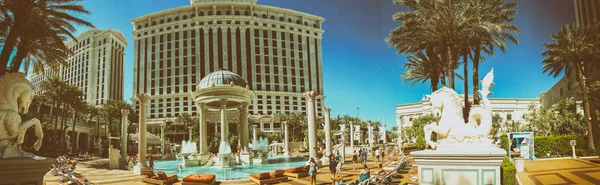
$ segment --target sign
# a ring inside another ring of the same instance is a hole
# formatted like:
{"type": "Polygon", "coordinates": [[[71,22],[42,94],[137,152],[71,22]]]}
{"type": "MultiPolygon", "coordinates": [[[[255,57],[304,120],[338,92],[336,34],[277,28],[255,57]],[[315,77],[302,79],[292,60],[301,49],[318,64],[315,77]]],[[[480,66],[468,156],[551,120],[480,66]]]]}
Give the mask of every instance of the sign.
{"type": "Polygon", "coordinates": [[[570,140],[570,144],[571,146],[575,146],[576,144],[576,140],[570,140]]]}

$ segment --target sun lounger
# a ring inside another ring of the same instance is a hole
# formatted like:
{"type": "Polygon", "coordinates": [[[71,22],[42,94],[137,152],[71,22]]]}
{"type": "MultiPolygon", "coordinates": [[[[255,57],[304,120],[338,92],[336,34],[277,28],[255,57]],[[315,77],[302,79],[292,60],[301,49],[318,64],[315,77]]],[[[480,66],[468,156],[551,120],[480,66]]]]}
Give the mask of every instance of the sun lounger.
{"type": "Polygon", "coordinates": [[[288,177],[283,175],[285,172],[282,170],[275,170],[274,172],[268,173],[270,172],[265,172],[258,174],[251,174],[250,176],[250,180],[258,184],[259,185],[269,184],[273,184],[288,180],[288,177]]]}
{"type": "Polygon", "coordinates": [[[285,169],[284,171],[284,175],[289,177],[300,178],[308,176],[308,171],[304,171],[303,167],[295,167],[297,168],[293,168],[285,169]]]}
{"type": "Polygon", "coordinates": [[[157,171],[157,173],[156,174],[150,170],[143,170],[144,174],[146,174],[146,177],[143,177],[141,178],[142,182],[161,185],[170,184],[174,183],[178,181],[178,177],[176,175],[172,174],[165,174],[165,173],[161,171],[157,171]]]}
{"type": "Polygon", "coordinates": [[[191,174],[186,177],[182,179],[182,185],[210,185],[214,184],[216,178],[215,174],[203,174],[201,175],[191,174]]]}

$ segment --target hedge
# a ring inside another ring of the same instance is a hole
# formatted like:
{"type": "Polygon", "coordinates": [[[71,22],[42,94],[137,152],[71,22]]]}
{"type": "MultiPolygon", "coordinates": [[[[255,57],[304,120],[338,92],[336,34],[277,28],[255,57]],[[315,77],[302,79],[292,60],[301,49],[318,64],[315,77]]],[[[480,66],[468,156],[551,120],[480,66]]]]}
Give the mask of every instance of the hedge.
{"type": "Polygon", "coordinates": [[[512,162],[511,163],[507,156],[505,156],[501,166],[502,170],[502,175],[501,173],[502,179],[502,184],[505,185],[514,185],[516,181],[516,169],[512,162]]]}
{"type": "Polygon", "coordinates": [[[509,147],[509,143],[508,136],[506,135],[502,135],[500,138],[500,147],[504,149],[507,153],[508,156],[509,147]]]}
{"type": "Polygon", "coordinates": [[[576,154],[578,150],[581,155],[588,155],[588,153],[593,153],[593,151],[589,151],[585,148],[587,148],[587,143],[585,139],[582,135],[566,135],[562,136],[534,136],[535,148],[535,156],[538,158],[546,158],[548,153],[550,153],[550,157],[572,156],[572,149],[570,144],[570,140],[576,140],[576,154]]]}

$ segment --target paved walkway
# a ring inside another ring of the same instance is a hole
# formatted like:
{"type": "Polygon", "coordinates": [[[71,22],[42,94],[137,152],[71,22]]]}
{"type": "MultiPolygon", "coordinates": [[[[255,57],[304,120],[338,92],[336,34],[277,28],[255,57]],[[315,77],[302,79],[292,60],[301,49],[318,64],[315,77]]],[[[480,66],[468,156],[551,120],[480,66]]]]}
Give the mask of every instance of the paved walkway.
{"type": "MultiPolygon", "coordinates": [[[[132,174],[132,171],[122,170],[107,170],[107,159],[98,159],[93,161],[79,162],[75,171],[84,174],[90,182],[95,184],[110,185],[126,184],[131,185],[143,185],[140,179],[142,176],[132,174]]],[[[352,170],[353,166],[351,162],[351,155],[347,155],[346,161],[342,168],[342,174],[345,184],[348,184],[357,180],[361,169],[352,170]]],[[[317,184],[321,185],[330,184],[332,183],[328,166],[324,166],[318,170],[317,179],[317,184]]],[[[280,184],[293,185],[310,184],[310,177],[305,177],[299,179],[291,178],[286,182],[278,183],[280,184]]],[[[241,180],[218,182],[215,184],[228,185],[226,184],[243,185],[249,185],[256,184],[248,179],[243,179],[241,180]]],[[[392,180],[392,184],[403,184],[408,183],[411,175],[403,174],[399,174],[393,182],[392,180]]],[[[48,172],[43,181],[48,185],[58,185],[58,177],[53,176],[48,172]]],[[[379,163],[371,161],[371,156],[367,163],[372,173],[376,171],[379,163]]],[[[181,185],[181,176],[180,181],[174,185],[181,185]]]]}
{"type": "Polygon", "coordinates": [[[567,185],[571,184],[586,185],[600,185],[600,159],[596,158],[597,159],[569,159],[549,160],[525,161],[525,172],[519,173],[517,174],[523,185],[532,185],[555,184],[562,184],[567,185]]]}

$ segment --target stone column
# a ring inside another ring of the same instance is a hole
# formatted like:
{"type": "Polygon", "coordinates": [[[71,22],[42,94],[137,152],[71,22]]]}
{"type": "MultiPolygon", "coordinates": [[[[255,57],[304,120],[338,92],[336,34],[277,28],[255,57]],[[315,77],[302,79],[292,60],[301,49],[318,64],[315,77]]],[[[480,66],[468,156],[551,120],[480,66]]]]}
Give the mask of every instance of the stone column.
{"type": "Polygon", "coordinates": [[[332,151],[331,134],[330,115],[331,107],[324,107],[325,127],[325,133],[326,145],[326,149],[327,155],[333,154],[332,151]]]}
{"type": "Polygon", "coordinates": [[[199,145],[199,153],[202,154],[207,154],[208,145],[206,144],[208,143],[207,138],[207,133],[206,116],[206,112],[207,112],[204,106],[204,104],[199,104],[198,107],[199,114],[198,115],[200,116],[199,123],[199,141],[198,139],[199,145]]]}
{"type": "Polygon", "coordinates": [[[226,110],[226,106],[227,100],[225,99],[221,99],[220,101],[221,107],[221,111],[220,109],[221,115],[221,143],[225,142],[228,143],[227,140],[228,136],[227,131],[227,125],[226,110]]]}
{"type": "Polygon", "coordinates": [[[164,136],[165,132],[166,122],[163,122],[160,126],[161,131],[160,135],[161,139],[161,156],[164,160],[166,158],[165,153],[165,140],[164,136]]]}
{"type": "Polygon", "coordinates": [[[285,156],[289,156],[289,146],[288,125],[287,121],[284,121],[283,124],[285,130],[284,131],[284,151],[285,149],[284,154],[285,156]]]}
{"type": "Polygon", "coordinates": [[[75,141],[77,142],[75,143],[76,147],[76,151],[72,151],[74,154],[78,149],[79,151],[79,144],[80,132],[76,132],[74,133],[76,138],[75,141]]]}
{"type": "Polygon", "coordinates": [[[242,103],[241,107],[239,109],[239,116],[241,129],[241,142],[242,146],[241,146],[243,153],[247,153],[249,151],[248,149],[249,145],[249,141],[248,120],[247,115],[248,117],[248,112],[247,108],[248,104],[246,103],[242,103]]]}
{"type": "Polygon", "coordinates": [[[121,159],[126,159],[127,157],[127,145],[128,137],[127,133],[128,117],[129,110],[127,109],[121,109],[122,117],[121,135],[122,147],[121,155],[121,159]]]}
{"type": "Polygon", "coordinates": [[[87,140],[86,149],[87,151],[91,151],[90,149],[92,148],[90,142],[91,144],[91,137],[92,139],[91,134],[91,130],[90,133],[87,133],[87,140]]]}
{"type": "Polygon", "coordinates": [[[350,121],[350,146],[353,151],[354,149],[354,126],[352,121],[350,121]]]}
{"type": "Polygon", "coordinates": [[[188,131],[189,137],[188,142],[191,142],[192,141],[193,127],[192,126],[188,126],[188,131]]]}
{"type": "Polygon", "coordinates": [[[373,136],[371,124],[370,124],[367,126],[368,130],[368,136],[367,141],[369,142],[368,145],[368,146],[372,146],[373,142],[372,140],[373,136]]]}
{"type": "Polygon", "coordinates": [[[397,116],[397,126],[396,124],[397,128],[397,132],[398,136],[397,141],[399,147],[401,147],[402,141],[402,118],[399,116],[397,116]]]}
{"type": "MultiPolygon", "coordinates": [[[[253,142],[256,141],[258,141],[257,134],[257,126],[256,125],[252,125],[253,129],[253,142]]],[[[257,143],[252,143],[255,144],[257,143]]]]}
{"type": "Polygon", "coordinates": [[[146,151],[147,147],[146,142],[146,132],[147,134],[146,125],[146,102],[148,98],[148,94],[137,94],[137,96],[139,103],[139,128],[138,155],[138,164],[134,170],[134,173],[142,175],[143,174],[143,170],[148,169],[147,165],[146,164],[146,151]]]}
{"type": "Polygon", "coordinates": [[[315,99],[318,94],[313,91],[309,91],[304,93],[305,94],[307,103],[306,103],[308,119],[308,125],[309,145],[309,149],[310,157],[316,159],[314,160],[318,160],[317,155],[316,147],[317,147],[316,126],[316,124],[315,99]]]}

